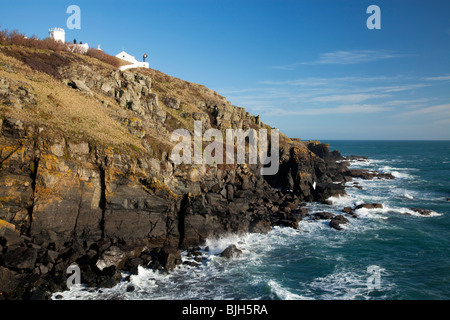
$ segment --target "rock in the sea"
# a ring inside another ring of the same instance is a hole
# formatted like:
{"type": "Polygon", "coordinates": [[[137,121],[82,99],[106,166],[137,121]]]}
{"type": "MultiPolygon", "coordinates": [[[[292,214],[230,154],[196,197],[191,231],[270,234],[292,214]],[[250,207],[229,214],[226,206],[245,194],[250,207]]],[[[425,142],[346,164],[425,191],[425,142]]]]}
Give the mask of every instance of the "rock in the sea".
{"type": "Polygon", "coordinates": [[[411,210],[422,215],[427,216],[431,214],[432,212],[432,210],[423,209],[417,208],[412,208],[411,210]]]}
{"type": "Polygon", "coordinates": [[[172,271],[178,265],[182,263],[182,260],[180,251],[174,248],[169,248],[165,247],[167,248],[163,248],[159,254],[162,266],[168,271],[172,271]]]}
{"type": "Polygon", "coordinates": [[[356,206],[354,210],[357,210],[362,208],[369,209],[382,209],[383,207],[383,205],[379,203],[373,203],[371,204],[363,204],[356,206]]]}
{"type": "Polygon", "coordinates": [[[227,258],[228,259],[234,257],[239,257],[242,253],[242,251],[235,246],[237,245],[230,245],[221,253],[221,257],[227,258]]]}
{"type": "Polygon", "coordinates": [[[314,213],[314,215],[317,219],[324,220],[328,220],[333,218],[335,216],[332,213],[328,212],[316,212],[318,213],[314,213]]]}
{"type": "Polygon", "coordinates": [[[345,174],[354,178],[361,178],[367,180],[372,180],[376,178],[381,179],[387,179],[392,180],[396,178],[391,174],[389,173],[384,173],[359,169],[349,169],[345,174]]]}
{"type": "Polygon", "coordinates": [[[350,207],[344,207],[342,211],[343,212],[349,214],[351,214],[353,211],[354,210],[350,207]]]}
{"type": "Polygon", "coordinates": [[[345,216],[339,215],[337,216],[332,218],[330,222],[330,227],[335,229],[338,230],[342,230],[341,224],[345,224],[349,222],[349,220],[344,217],[345,216]]]}

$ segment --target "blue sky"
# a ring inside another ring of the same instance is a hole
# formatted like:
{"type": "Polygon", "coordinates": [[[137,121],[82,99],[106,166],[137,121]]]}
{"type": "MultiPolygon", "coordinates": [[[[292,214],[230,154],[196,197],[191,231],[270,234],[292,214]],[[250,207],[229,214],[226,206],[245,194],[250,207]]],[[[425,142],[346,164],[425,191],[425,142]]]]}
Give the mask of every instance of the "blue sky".
{"type": "Polygon", "coordinates": [[[66,39],[87,42],[92,48],[101,43],[102,50],[114,55],[123,49],[139,58],[144,52],[149,54],[151,67],[178,78],[205,85],[226,97],[232,104],[243,107],[289,136],[307,139],[450,139],[450,1],[446,0],[319,0],[216,0],[66,1],[26,0],[3,2],[0,12],[0,27],[46,38],[50,27],[62,27],[66,29],[66,39]],[[81,8],[81,30],[67,30],[67,7],[74,4],[81,8]],[[381,30],[369,30],[365,24],[369,16],[366,12],[369,5],[378,5],[381,10],[381,30]]]}

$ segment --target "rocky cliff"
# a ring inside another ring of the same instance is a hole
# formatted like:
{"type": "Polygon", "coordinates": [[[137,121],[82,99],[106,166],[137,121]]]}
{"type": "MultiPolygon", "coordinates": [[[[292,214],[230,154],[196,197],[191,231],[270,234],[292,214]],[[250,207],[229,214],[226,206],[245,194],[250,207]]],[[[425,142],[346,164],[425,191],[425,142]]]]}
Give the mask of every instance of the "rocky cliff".
{"type": "Polygon", "coordinates": [[[49,292],[65,289],[66,269],[75,262],[82,270],[82,283],[94,286],[111,286],[121,279],[120,271],[136,272],[138,264],[169,271],[181,262],[180,249],[193,249],[208,238],[229,233],[268,232],[274,224],[294,227],[308,212],[300,207],[303,201],[325,201],[329,196],[346,194],[343,183],[356,174],[348,169],[339,152],[330,152],[328,145],[313,141],[305,142],[280,135],[280,171],[274,176],[262,176],[256,165],[176,165],[170,161],[169,154],[173,146],[169,138],[174,129],[183,128],[193,131],[194,120],[202,121],[204,130],[209,128],[270,129],[260,118],[230,104],[225,98],[203,86],[171,77],[155,70],[138,69],[122,72],[96,59],[72,53],[44,51],[30,48],[2,45],[0,49],[0,290],[6,298],[48,298],[49,292]]]}

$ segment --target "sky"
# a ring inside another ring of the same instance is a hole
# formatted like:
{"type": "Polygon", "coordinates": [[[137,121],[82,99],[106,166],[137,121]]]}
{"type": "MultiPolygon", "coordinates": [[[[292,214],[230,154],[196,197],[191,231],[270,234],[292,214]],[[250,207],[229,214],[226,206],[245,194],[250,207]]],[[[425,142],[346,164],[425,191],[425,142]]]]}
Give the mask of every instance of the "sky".
{"type": "Polygon", "coordinates": [[[224,96],[234,105],[245,108],[250,113],[261,116],[261,120],[292,138],[331,140],[450,140],[450,0],[294,0],[166,0],[90,1],[40,0],[2,1],[0,11],[0,24],[2,29],[17,30],[30,36],[47,37],[49,27],[60,27],[66,29],[66,42],[76,39],[96,48],[99,44],[105,52],[115,55],[124,50],[141,60],[144,53],[148,54],[151,68],[188,81],[202,84],[224,96]],[[81,29],[69,30],[67,8],[71,5],[78,5],[81,11],[81,29]],[[381,29],[369,29],[366,22],[373,14],[366,11],[371,4],[380,7],[381,29]]]}

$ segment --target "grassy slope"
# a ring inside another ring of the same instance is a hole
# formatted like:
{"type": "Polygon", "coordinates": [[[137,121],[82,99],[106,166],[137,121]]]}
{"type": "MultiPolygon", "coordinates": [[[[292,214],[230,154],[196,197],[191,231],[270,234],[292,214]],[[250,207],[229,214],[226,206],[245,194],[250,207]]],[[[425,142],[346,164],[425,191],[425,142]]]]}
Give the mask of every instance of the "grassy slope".
{"type": "MultiPolygon", "coordinates": [[[[58,70],[62,66],[74,66],[85,65],[90,67],[100,76],[104,77],[116,68],[92,57],[63,51],[58,52],[14,45],[0,45],[0,78],[10,79],[17,87],[21,84],[30,87],[32,93],[36,95],[36,105],[27,105],[20,109],[7,104],[0,104],[0,115],[4,117],[9,116],[21,120],[25,123],[42,127],[52,128],[55,133],[59,133],[69,140],[86,140],[110,147],[125,148],[131,151],[144,150],[142,146],[142,140],[131,134],[122,120],[139,118],[136,114],[119,106],[115,100],[98,92],[91,96],[82,93],[67,86],[62,80],[58,70]]],[[[152,91],[158,95],[160,104],[167,113],[166,125],[169,130],[177,128],[193,129],[193,113],[206,114],[211,117],[199,103],[215,104],[219,106],[229,104],[225,98],[201,85],[192,83],[172,77],[153,69],[135,69],[130,72],[137,72],[150,77],[152,81],[152,91]],[[174,110],[164,105],[164,98],[178,98],[181,102],[182,110],[174,110]],[[185,114],[191,115],[186,118],[185,114]]],[[[150,131],[146,133],[151,140],[152,147],[161,149],[170,150],[169,136],[150,131]]],[[[281,134],[281,143],[292,144],[292,140],[281,134]]]]}

